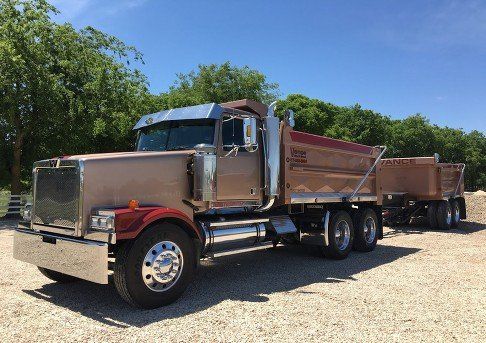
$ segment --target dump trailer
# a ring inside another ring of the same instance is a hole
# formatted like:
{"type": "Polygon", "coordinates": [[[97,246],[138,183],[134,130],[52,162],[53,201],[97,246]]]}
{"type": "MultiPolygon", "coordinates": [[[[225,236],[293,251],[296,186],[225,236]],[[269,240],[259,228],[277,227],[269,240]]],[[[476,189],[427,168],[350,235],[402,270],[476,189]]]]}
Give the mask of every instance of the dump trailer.
{"type": "Polygon", "coordinates": [[[427,217],[430,227],[435,228],[447,229],[457,227],[460,220],[466,218],[466,208],[464,196],[464,164],[439,163],[439,158],[437,153],[434,157],[394,158],[381,160],[383,197],[383,215],[385,222],[390,225],[408,224],[413,217],[427,217]]]}
{"type": "Polygon", "coordinates": [[[121,297],[134,306],[152,308],[171,303],[181,295],[190,282],[200,260],[265,248],[279,244],[302,244],[316,247],[326,258],[343,259],[353,249],[364,252],[372,251],[382,236],[382,199],[379,163],[385,147],[372,147],[295,131],[293,111],[287,110],[282,121],[274,115],[275,103],[269,106],[250,100],[240,100],[222,104],[213,103],[169,110],[143,116],[134,128],[137,136],[136,151],[59,157],[35,162],[33,170],[33,205],[24,211],[25,221],[21,222],[14,236],[14,257],[38,266],[41,273],[57,282],[69,282],[81,279],[103,284],[112,279],[121,297]]]}

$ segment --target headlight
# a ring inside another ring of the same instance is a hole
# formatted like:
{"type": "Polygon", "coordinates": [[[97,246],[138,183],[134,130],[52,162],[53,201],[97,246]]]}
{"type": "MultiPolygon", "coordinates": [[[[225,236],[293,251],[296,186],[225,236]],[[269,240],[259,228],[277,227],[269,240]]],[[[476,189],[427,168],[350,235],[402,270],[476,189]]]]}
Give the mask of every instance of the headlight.
{"type": "Polygon", "coordinates": [[[90,226],[92,229],[101,230],[113,230],[115,226],[115,214],[113,211],[99,210],[94,213],[91,217],[90,224],[91,222],[90,226]]]}
{"type": "Polygon", "coordinates": [[[22,212],[22,216],[24,221],[31,221],[32,204],[30,203],[26,203],[24,207],[22,212]]]}

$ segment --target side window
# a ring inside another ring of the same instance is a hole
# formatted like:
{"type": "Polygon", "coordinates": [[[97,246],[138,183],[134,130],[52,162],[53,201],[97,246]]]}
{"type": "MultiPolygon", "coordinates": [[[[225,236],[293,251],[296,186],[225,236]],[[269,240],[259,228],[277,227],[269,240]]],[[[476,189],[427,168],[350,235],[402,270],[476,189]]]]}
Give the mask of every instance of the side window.
{"type": "MultiPolygon", "coordinates": [[[[243,126],[243,120],[238,118],[232,118],[228,116],[223,116],[222,131],[223,151],[230,151],[234,145],[242,146],[244,145],[243,126]]],[[[244,151],[244,148],[240,148],[240,151],[244,151]]]]}

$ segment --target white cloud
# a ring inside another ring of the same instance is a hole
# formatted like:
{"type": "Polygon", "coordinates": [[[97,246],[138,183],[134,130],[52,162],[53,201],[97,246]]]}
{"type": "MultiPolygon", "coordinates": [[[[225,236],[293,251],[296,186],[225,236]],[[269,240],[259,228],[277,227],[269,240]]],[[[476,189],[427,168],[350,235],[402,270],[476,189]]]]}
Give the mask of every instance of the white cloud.
{"type": "Polygon", "coordinates": [[[71,0],[49,0],[60,12],[60,17],[69,20],[75,19],[85,15],[95,15],[99,14],[106,15],[113,15],[119,12],[129,10],[143,5],[148,0],[71,0]]]}
{"type": "Polygon", "coordinates": [[[61,16],[67,19],[72,19],[76,17],[85,11],[89,5],[92,0],[51,0],[50,2],[61,12],[61,16]]]}

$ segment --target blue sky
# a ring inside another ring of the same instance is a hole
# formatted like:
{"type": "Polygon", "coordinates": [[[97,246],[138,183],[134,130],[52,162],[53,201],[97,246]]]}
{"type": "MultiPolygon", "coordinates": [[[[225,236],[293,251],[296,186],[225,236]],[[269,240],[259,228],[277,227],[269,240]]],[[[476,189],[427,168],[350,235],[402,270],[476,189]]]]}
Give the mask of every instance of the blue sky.
{"type": "Polygon", "coordinates": [[[151,91],[157,93],[167,90],[179,72],[188,72],[201,63],[220,63],[228,60],[237,65],[247,65],[264,73],[270,81],[279,83],[282,96],[293,93],[300,93],[340,105],[352,105],[356,103],[395,118],[402,118],[415,113],[424,113],[434,124],[486,132],[486,1],[466,0],[414,1],[228,1],[100,0],[51,0],[62,13],[56,20],[61,22],[68,21],[78,28],[90,25],[119,38],[143,52],[146,64],[139,68],[148,76],[151,91]]]}

